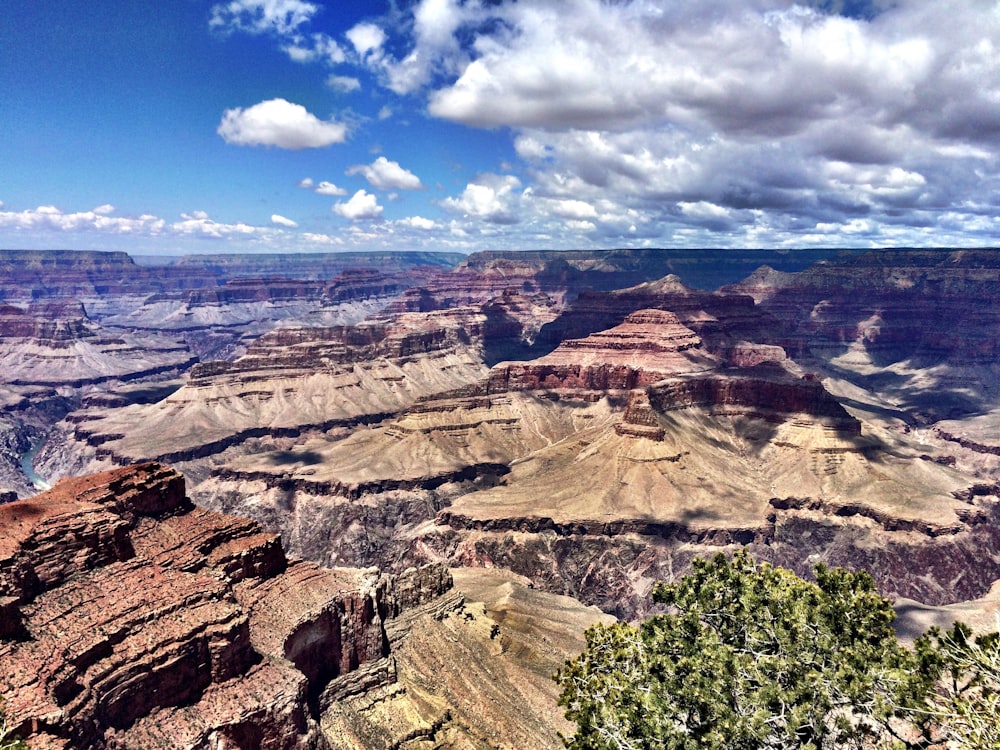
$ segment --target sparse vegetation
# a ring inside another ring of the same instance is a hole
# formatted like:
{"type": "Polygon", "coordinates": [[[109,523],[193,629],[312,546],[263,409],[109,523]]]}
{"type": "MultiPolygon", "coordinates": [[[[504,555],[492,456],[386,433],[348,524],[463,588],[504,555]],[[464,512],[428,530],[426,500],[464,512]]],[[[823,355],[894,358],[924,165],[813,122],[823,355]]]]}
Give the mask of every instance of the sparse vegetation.
{"type": "MultiPolygon", "coordinates": [[[[579,730],[564,742],[570,750],[731,749],[779,748],[922,747],[930,742],[926,704],[944,662],[932,638],[921,638],[913,651],[900,644],[891,625],[895,615],[890,603],[878,594],[869,574],[816,566],[816,582],[807,582],[790,571],[755,562],[746,552],[739,552],[731,559],[719,555],[710,560],[695,560],[691,574],[672,584],[657,584],[653,599],[669,608],[669,614],[654,615],[638,627],[622,624],[590,628],[584,653],[566,664],[556,678],[562,689],[560,703],[579,730]]],[[[995,701],[996,692],[973,691],[973,695],[995,701]]]]}
{"type": "Polygon", "coordinates": [[[22,740],[16,736],[8,724],[5,707],[1,698],[0,701],[0,750],[29,750],[28,745],[22,740]]]}

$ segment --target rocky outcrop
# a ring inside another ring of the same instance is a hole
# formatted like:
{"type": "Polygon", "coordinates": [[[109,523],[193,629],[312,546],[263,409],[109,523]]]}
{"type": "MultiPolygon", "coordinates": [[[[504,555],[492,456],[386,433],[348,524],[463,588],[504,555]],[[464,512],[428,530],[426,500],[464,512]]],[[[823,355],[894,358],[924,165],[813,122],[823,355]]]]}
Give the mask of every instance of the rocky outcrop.
{"type": "Polygon", "coordinates": [[[796,378],[779,366],[764,364],[752,368],[714,372],[710,374],[669,378],[647,388],[647,398],[654,410],[664,413],[676,410],[700,407],[711,413],[734,415],[739,414],[750,415],[767,420],[781,421],[795,415],[804,415],[822,420],[827,425],[847,436],[861,436],[861,424],[814,378],[796,378]]]}
{"type": "Polygon", "coordinates": [[[367,251],[361,252],[309,253],[202,254],[185,256],[176,260],[171,266],[189,273],[209,272],[223,279],[246,277],[279,277],[306,280],[328,280],[353,269],[376,269],[383,273],[429,273],[436,269],[449,269],[466,257],[459,253],[410,251],[367,251]]]}
{"type": "Polygon", "coordinates": [[[29,304],[26,308],[0,304],[0,380],[11,385],[79,388],[109,381],[141,379],[182,372],[197,360],[182,342],[152,334],[136,334],[106,329],[89,319],[82,305],[77,301],[63,300],[29,304]]]}
{"type": "Polygon", "coordinates": [[[411,572],[398,583],[373,571],[325,570],[308,563],[287,561],[277,538],[251,522],[194,508],[186,498],[182,476],[164,466],[148,464],[64,482],[38,497],[0,506],[0,623],[0,682],[9,723],[32,743],[47,747],[328,748],[317,722],[319,697],[331,680],[388,654],[387,621],[444,593],[451,578],[439,568],[411,572]]]}
{"type": "Polygon", "coordinates": [[[207,457],[256,438],[297,437],[303,433],[368,424],[404,410],[418,398],[473,383],[485,373],[480,354],[483,317],[477,310],[467,308],[426,315],[405,314],[388,321],[374,321],[365,325],[322,328],[282,328],[263,336],[237,361],[206,363],[193,367],[187,385],[157,403],[122,409],[86,409],[71,415],[74,441],[84,450],[94,449],[98,459],[124,464],[140,460],[184,461],[207,457]]]}
{"type": "Polygon", "coordinates": [[[84,299],[115,295],[147,295],[152,293],[211,287],[218,283],[213,274],[196,271],[163,267],[151,268],[138,266],[125,252],[2,250],[0,254],[0,299],[12,301],[77,298],[84,299]]]}
{"type": "Polygon", "coordinates": [[[0,341],[8,339],[30,339],[55,345],[59,342],[68,341],[93,335],[85,310],[80,303],[73,301],[54,302],[30,304],[25,308],[5,304],[0,306],[0,341]]]}
{"type": "Polygon", "coordinates": [[[647,385],[679,373],[700,372],[714,369],[718,362],[703,350],[701,339],[690,329],[683,325],[673,313],[661,310],[640,310],[627,315],[620,325],[584,338],[565,340],[550,354],[529,362],[498,365],[492,369],[486,388],[488,394],[522,390],[557,389],[598,390],[627,390],[647,385]]]}

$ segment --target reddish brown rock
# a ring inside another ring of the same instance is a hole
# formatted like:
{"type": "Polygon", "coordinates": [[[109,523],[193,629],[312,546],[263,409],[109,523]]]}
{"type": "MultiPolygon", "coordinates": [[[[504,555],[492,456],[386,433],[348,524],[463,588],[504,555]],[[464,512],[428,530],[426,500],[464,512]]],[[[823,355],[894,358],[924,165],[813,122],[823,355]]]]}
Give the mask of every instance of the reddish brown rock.
{"type": "Polygon", "coordinates": [[[35,746],[48,747],[323,748],[328,746],[317,725],[318,696],[331,679],[388,654],[385,620],[440,594],[451,585],[447,574],[415,572],[397,595],[394,580],[369,571],[325,570],[308,563],[287,563],[276,536],[263,533],[256,523],[197,509],[186,500],[182,476],[162,466],[148,464],[62,482],[46,494],[0,507],[0,615],[0,689],[5,697],[8,721],[35,746]]]}
{"type": "Polygon", "coordinates": [[[492,368],[487,389],[487,393],[545,389],[627,390],[649,384],[675,374],[711,370],[717,366],[717,360],[703,351],[701,339],[690,329],[683,325],[673,313],[661,310],[640,310],[628,315],[620,325],[584,338],[566,340],[550,354],[527,363],[510,363],[492,368]]]}

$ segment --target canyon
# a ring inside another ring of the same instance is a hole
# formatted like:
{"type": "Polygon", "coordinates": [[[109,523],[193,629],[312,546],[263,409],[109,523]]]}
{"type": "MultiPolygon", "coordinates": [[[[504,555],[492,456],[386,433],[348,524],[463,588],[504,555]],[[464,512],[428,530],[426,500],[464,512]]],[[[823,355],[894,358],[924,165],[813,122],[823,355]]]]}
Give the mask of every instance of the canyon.
{"type": "Polygon", "coordinates": [[[994,250],[714,251],[616,250],[365,258],[185,258],[154,266],[59,252],[0,290],[0,360],[4,361],[0,487],[13,502],[0,507],[2,526],[15,529],[3,550],[1,664],[17,664],[0,677],[19,728],[53,745],[134,746],[139,739],[184,746],[385,748],[559,746],[560,717],[550,676],[582,643],[583,627],[604,618],[636,619],[651,611],[651,585],[684,574],[693,558],[740,548],[807,576],[816,562],[867,569],[912,625],[968,611],[987,623],[1000,597],[1000,260],[994,250]],[[131,715],[120,697],[168,663],[181,674],[176,693],[131,715]],[[48,657],[50,627],[110,633],[110,619],[123,623],[112,648],[81,637],[64,658],[48,657]],[[184,608],[191,629],[157,636],[143,624],[184,608]],[[80,625],[70,622],[73,601],[101,603],[80,625]],[[163,602],[144,600],[142,580],[151,582],[163,602]],[[26,669],[32,660],[51,665],[51,674],[26,669]],[[32,498],[42,481],[56,488],[32,498]]]}

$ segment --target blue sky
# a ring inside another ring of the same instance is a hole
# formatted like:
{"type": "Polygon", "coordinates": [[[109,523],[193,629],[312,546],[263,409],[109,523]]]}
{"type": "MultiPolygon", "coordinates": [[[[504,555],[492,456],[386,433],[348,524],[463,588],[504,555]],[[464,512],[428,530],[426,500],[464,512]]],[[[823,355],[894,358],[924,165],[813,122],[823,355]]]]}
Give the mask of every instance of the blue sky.
{"type": "Polygon", "coordinates": [[[1000,3],[986,0],[821,2],[798,4],[781,0],[705,0],[678,2],[575,0],[431,0],[379,2],[300,0],[103,0],[93,3],[0,0],[0,247],[104,249],[146,253],[315,251],[381,249],[457,250],[645,246],[979,246],[996,244],[1000,229],[1000,3]]]}

